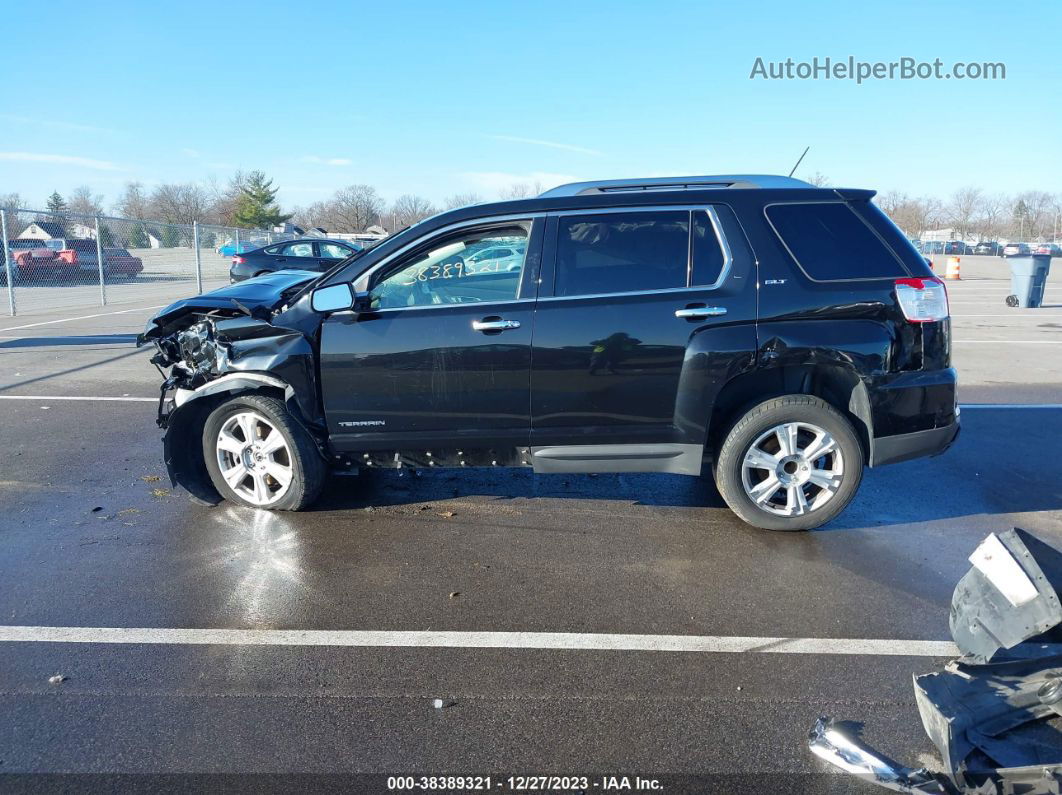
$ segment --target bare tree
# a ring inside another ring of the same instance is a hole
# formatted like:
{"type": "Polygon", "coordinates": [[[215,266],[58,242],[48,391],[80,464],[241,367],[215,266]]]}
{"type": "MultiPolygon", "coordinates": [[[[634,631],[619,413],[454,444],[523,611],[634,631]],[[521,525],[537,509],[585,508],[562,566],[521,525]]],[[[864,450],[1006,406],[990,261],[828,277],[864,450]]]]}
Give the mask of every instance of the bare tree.
{"type": "Polygon", "coordinates": [[[538,195],[543,192],[541,182],[537,181],[530,183],[513,183],[499,193],[501,199],[517,199],[530,198],[538,195]]]}
{"type": "Polygon", "coordinates": [[[405,194],[396,199],[390,210],[391,220],[394,227],[393,232],[418,222],[436,213],[436,209],[432,203],[426,199],[415,195],[405,194]]]}
{"type": "Polygon", "coordinates": [[[482,197],[475,193],[466,193],[462,194],[456,194],[449,197],[443,202],[443,209],[447,210],[456,209],[462,207],[478,204],[483,202],[482,197]]]}
{"type": "Polygon", "coordinates": [[[247,183],[248,175],[241,170],[237,170],[230,178],[225,186],[221,187],[214,178],[209,181],[210,191],[213,196],[214,209],[217,223],[228,225],[232,225],[239,200],[247,183]]]}
{"type": "Polygon", "coordinates": [[[946,208],[946,218],[959,238],[963,240],[967,239],[974,224],[975,219],[981,211],[982,201],[982,192],[979,188],[971,187],[962,187],[954,193],[946,208]]]}
{"type": "Polygon", "coordinates": [[[817,171],[805,180],[805,181],[817,187],[826,187],[830,181],[827,176],[817,171]]]}
{"type": "Polygon", "coordinates": [[[1017,223],[1015,231],[1020,236],[1026,238],[1036,238],[1045,237],[1052,225],[1051,209],[1054,203],[1052,195],[1043,191],[1026,191],[1017,196],[1013,214],[1017,223]]]}
{"type": "Polygon", "coordinates": [[[1011,204],[1010,199],[1004,195],[996,193],[983,195],[980,205],[980,212],[974,224],[974,228],[981,240],[993,239],[1004,234],[1003,221],[1011,204]]]}
{"type": "Polygon", "coordinates": [[[384,209],[384,202],[373,186],[362,184],[355,184],[339,190],[328,204],[328,213],[326,217],[329,224],[328,228],[341,232],[363,232],[366,227],[379,222],[380,216],[384,209]]]}
{"type": "Polygon", "coordinates": [[[320,227],[328,230],[329,207],[327,201],[318,201],[303,207],[293,207],[292,212],[292,223],[305,229],[313,227],[320,227]]]}
{"type": "Polygon", "coordinates": [[[1052,196],[1050,208],[1051,218],[1050,226],[1051,230],[1051,238],[1053,242],[1057,242],[1062,234],[1062,193],[1057,193],[1052,196]]]}
{"type": "Polygon", "coordinates": [[[167,223],[188,224],[203,219],[213,212],[214,204],[210,195],[206,189],[195,183],[174,184],[168,183],[157,186],[149,198],[149,214],[152,219],[167,223]]]}
{"type": "Polygon", "coordinates": [[[17,192],[12,192],[7,194],[0,194],[0,209],[8,210],[12,210],[20,208],[22,204],[20,194],[17,192]]]}
{"type": "Polygon", "coordinates": [[[75,189],[70,196],[67,202],[67,208],[69,212],[77,214],[90,215],[101,215],[104,213],[103,206],[103,196],[100,194],[93,194],[90,186],[82,185],[75,189]]]}
{"type": "Polygon", "coordinates": [[[907,194],[893,190],[891,191],[885,191],[876,195],[873,200],[885,213],[891,215],[899,207],[908,200],[907,194]]]}
{"type": "Polygon", "coordinates": [[[117,215],[127,218],[142,220],[148,218],[149,208],[149,201],[144,192],[142,183],[135,181],[127,182],[124,191],[115,204],[114,211],[117,215]]]}
{"type": "Polygon", "coordinates": [[[908,236],[915,237],[934,226],[940,221],[942,204],[939,200],[929,197],[913,198],[904,193],[892,191],[881,194],[875,200],[878,205],[908,236]]]}
{"type": "Polygon", "coordinates": [[[918,221],[917,229],[921,232],[932,228],[939,225],[943,218],[944,205],[942,201],[934,197],[923,197],[915,200],[912,209],[918,221]]]}

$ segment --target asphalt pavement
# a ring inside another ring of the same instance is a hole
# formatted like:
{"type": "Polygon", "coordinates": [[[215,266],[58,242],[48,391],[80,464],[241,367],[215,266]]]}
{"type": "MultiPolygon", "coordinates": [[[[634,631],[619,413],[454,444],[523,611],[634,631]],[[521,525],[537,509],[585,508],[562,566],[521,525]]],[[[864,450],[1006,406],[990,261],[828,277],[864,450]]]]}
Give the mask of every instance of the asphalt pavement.
{"type": "MultiPolygon", "coordinates": [[[[964,430],[954,448],[941,457],[867,471],[860,493],[844,515],[819,532],[783,534],[752,529],[734,518],[708,482],[664,475],[536,476],[524,470],[385,472],[334,479],[319,505],[301,515],[193,505],[167,483],[154,416],[159,376],[131,341],[155,303],[0,319],[0,715],[0,786],[32,788],[53,780],[17,774],[131,774],[135,779],[57,779],[61,782],[169,782],[143,774],[314,774],[316,785],[349,783],[327,774],[585,775],[708,776],[673,781],[725,791],[876,792],[824,769],[806,750],[806,732],[820,713],[864,723],[866,740],[911,765],[934,764],[915,706],[910,676],[933,670],[946,659],[922,641],[947,641],[950,593],[984,534],[1018,525],[1062,547],[1062,485],[1050,440],[1062,437],[1062,278],[1050,285],[1045,309],[1007,309],[1004,263],[964,257],[963,281],[949,284],[964,430]],[[258,631],[265,640],[308,629],[305,642],[103,642],[106,628],[258,631]],[[5,629],[30,626],[77,629],[71,643],[4,639],[5,629]],[[881,645],[837,653],[849,641],[891,641],[881,645]],[[799,639],[805,652],[789,650],[777,639],[799,639]]],[[[383,790],[379,776],[360,781],[383,790]]]]}

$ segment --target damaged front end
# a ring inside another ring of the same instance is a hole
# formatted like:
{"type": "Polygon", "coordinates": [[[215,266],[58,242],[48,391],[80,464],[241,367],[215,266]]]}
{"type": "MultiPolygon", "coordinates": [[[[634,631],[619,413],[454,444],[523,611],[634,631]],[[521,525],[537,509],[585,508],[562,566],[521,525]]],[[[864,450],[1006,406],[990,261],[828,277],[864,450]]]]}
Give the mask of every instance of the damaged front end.
{"type": "Polygon", "coordinates": [[[951,610],[952,635],[963,656],[947,664],[944,670],[914,677],[915,696],[925,732],[937,748],[943,761],[943,771],[913,770],[891,760],[863,744],[846,724],[821,717],[810,732],[808,745],[814,754],[847,772],[894,791],[988,795],[1062,795],[1062,606],[1057,592],[1062,588],[1062,552],[1019,529],[989,535],[969,558],[973,566],[956,587],[951,610]]]}
{"type": "Polygon", "coordinates": [[[236,393],[266,391],[284,400],[292,417],[312,435],[323,455],[327,455],[325,429],[319,402],[314,355],[319,316],[310,309],[306,300],[296,300],[303,286],[319,274],[286,270],[172,304],[152,318],[138,340],[138,346],[150,343],[157,347],[151,361],[164,377],[160,390],[157,424],[166,431],[163,441],[165,460],[172,485],[183,487],[198,501],[215,505],[221,499],[210,480],[203,461],[202,429],[208,415],[224,399],[236,393]]]}

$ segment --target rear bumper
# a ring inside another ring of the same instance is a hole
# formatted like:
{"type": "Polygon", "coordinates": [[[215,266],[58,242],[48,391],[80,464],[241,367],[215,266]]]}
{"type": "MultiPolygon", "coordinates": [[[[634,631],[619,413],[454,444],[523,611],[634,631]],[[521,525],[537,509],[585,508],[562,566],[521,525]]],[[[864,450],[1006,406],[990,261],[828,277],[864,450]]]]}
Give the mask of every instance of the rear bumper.
{"type": "Polygon", "coordinates": [[[958,419],[951,424],[943,427],[892,436],[874,438],[870,467],[875,467],[914,459],[942,454],[953,444],[961,429],[958,419]]]}
{"type": "Polygon", "coordinates": [[[953,443],[959,431],[959,412],[956,399],[957,385],[956,372],[952,367],[891,375],[868,385],[874,436],[871,447],[870,466],[878,466],[942,453],[953,443]]]}

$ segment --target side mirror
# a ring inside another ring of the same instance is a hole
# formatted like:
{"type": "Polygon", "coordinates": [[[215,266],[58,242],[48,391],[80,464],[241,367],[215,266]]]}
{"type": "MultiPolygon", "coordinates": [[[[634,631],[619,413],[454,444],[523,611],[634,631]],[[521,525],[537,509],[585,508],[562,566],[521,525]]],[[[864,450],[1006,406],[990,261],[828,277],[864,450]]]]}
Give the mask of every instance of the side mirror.
{"type": "Polygon", "coordinates": [[[329,312],[349,309],[354,306],[354,293],[350,284],[345,283],[321,288],[314,290],[311,296],[311,305],[315,312],[329,312]]]}

